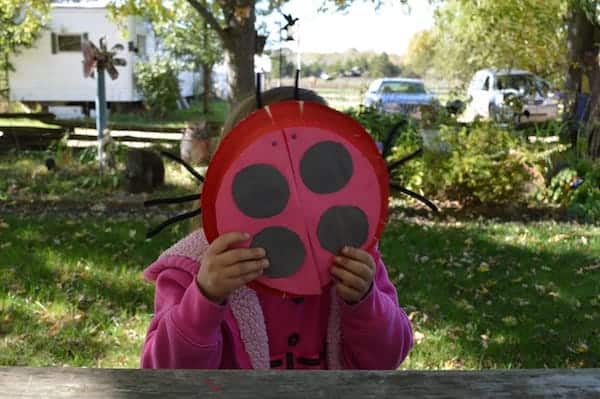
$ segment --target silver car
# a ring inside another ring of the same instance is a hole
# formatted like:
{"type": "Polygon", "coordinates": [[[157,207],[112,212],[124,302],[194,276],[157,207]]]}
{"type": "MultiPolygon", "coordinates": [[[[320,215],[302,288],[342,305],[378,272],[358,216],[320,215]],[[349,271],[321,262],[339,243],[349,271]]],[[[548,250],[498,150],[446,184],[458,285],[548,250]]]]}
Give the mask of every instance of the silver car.
{"type": "Polygon", "coordinates": [[[543,79],[527,71],[521,70],[484,69],[477,72],[472,79],[467,92],[468,100],[465,112],[461,119],[466,122],[472,122],[477,116],[487,120],[506,121],[512,120],[520,123],[535,122],[543,122],[556,119],[558,115],[559,98],[557,94],[552,91],[550,85],[543,79]]]}
{"type": "Polygon", "coordinates": [[[369,87],[363,101],[363,105],[367,106],[374,107],[380,111],[388,113],[401,113],[418,117],[420,116],[420,108],[424,106],[431,106],[435,105],[436,101],[433,95],[427,91],[423,81],[419,79],[403,78],[384,78],[373,81],[369,87]]]}

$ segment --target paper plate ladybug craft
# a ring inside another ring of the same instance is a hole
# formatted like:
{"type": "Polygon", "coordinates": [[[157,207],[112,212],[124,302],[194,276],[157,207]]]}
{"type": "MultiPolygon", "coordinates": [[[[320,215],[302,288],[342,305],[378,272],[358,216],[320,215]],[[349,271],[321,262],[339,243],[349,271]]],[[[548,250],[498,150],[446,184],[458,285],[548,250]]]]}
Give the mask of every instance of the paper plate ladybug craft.
{"type": "MultiPolygon", "coordinates": [[[[239,123],[225,136],[211,160],[205,177],[201,196],[202,224],[209,243],[224,233],[234,231],[248,232],[251,238],[241,246],[265,248],[270,265],[264,274],[250,284],[252,288],[286,296],[320,295],[331,283],[330,269],[334,258],[345,245],[368,250],[379,240],[387,219],[390,184],[387,164],[372,138],[358,122],[346,115],[318,103],[294,100],[275,103],[259,108],[239,123]]],[[[149,201],[150,204],[197,199],[198,195],[178,199],[149,201]]],[[[178,220],[199,214],[198,210],[179,216],[178,220]]]]}

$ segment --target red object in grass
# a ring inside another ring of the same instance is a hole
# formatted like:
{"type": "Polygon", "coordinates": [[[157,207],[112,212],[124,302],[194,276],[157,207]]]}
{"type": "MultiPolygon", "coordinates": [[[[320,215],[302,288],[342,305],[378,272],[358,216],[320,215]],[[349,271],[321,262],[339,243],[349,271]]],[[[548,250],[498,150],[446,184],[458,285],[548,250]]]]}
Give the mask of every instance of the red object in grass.
{"type": "Polygon", "coordinates": [[[252,288],[286,296],[319,295],[331,282],[330,270],[333,258],[345,244],[369,250],[381,236],[387,219],[389,188],[387,168],[375,143],[361,125],[353,119],[328,107],[316,103],[296,101],[285,101],[261,108],[242,121],[226,136],[211,160],[202,190],[203,227],[209,242],[226,232],[238,231],[250,233],[251,239],[239,246],[247,247],[254,246],[265,248],[271,264],[265,274],[250,284],[252,288]]]}

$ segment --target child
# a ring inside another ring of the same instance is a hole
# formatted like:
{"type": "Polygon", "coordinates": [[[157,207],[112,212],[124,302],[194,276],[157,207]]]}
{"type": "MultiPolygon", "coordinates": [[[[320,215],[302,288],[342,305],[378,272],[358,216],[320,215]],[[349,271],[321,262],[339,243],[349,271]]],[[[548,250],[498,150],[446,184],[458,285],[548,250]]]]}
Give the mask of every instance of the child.
{"type": "MultiPolygon", "coordinates": [[[[354,248],[346,248],[336,257],[331,270],[334,284],[328,294],[299,298],[287,298],[260,293],[248,288],[246,284],[260,276],[269,265],[262,248],[229,249],[235,244],[250,238],[243,232],[232,232],[221,235],[209,245],[203,231],[198,229],[163,253],[144,273],[146,278],[155,282],[155,314],[148,331],[140,364],[143,368],[256,369],[396,369],[406,356],[413,344],[410,322],[398,303],[396,290],[389,280],[377,246],[369,252],[354,248]]],[[[233,111],[223,130],[225,134],[256,108],[254,98],[248,98],[233,111]]],[[[276,88],[263,93],[263,105],[293,98],[293,88],[276,88]]],[[[299,90],[299,100],[326,103],[323,99],[308,90],[299,90]]]]}

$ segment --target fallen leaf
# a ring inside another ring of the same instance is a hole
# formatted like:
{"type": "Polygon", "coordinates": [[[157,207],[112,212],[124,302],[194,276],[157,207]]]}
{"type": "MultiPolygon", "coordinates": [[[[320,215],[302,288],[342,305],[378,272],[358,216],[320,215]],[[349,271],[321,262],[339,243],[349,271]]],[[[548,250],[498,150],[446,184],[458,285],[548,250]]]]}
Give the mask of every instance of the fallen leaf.
{"type": "Polygon", "coordinates": [[[489,272],[490,268],[490,267],[486,262],[482,262],[478,268],[478,271],[483,273],[484,272],[489,272]]]}
{"type": "Polygon", "coordinates": [[[517,320],[514,316],[510,315],[505,317],[501,319],[506,325],[511,326],[515,326],[518,324],[517,320]]]}
{"type": "Polygon", "coordinates": [[[564,234],[559,234],[552,237],[548,240],[550,243],[554,243],[565,239],[568,238],[568,235],[564,234]]]}
{"type": "Polygon", "coordinates": [[[571,352],[580,353],[584,353],[588,352],[589,348],[587,344],[584,342],[578,342],[575,346],[574,348],[568,347],[567,347],[571,352]]]}
{"type": "Polygon", "coordinates": [[[106,206],[102,203],[98,203],[91,207],[92,212],[93,211],[98,212],[102,212],[106,210],[106,206]]]}
{"type": "Polygon", "coordinates": [[[597,263],[597,264],[589,266],[583,268],[584,271],[592,271],[598,269],[600,269],[600,263],[597,263]]]}
{"type": "Polygon", "coordinates": [[[415,331],[413,334],[413,339],[415,344],[419,344],[425,339],[425,335],[422,333],[418,331],[415,331]]]}
{"type": "Polygon", "coordinates": [[[544,285],[540,285],[536,284],[534,286],[538,294],[544,294],[546,291],[546,287],[544,285]]]}

